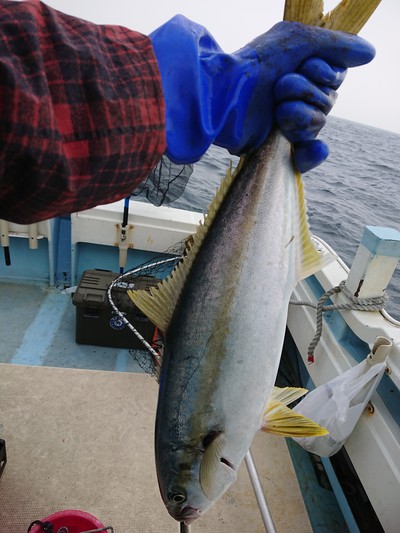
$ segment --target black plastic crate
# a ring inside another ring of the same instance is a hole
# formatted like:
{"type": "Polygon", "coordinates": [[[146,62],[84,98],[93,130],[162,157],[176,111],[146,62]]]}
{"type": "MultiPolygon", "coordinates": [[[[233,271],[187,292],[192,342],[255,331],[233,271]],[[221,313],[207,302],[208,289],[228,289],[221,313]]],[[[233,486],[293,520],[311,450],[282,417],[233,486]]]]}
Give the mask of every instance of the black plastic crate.
{"type": "MultiPolygon", "coordinates": [[[[133,332],[125,325],[118,315],[114,313],[108,300],[107,291],[110,285],[120,274],[109,271],[99,270],[86,270],[83,274],[73,298],[73,303],[76,307],[76,322],[75,339],[77,343],[101,346],[124,348],[143,349],[143,345],[133,332]]],[[[155,327],[132,302],[126,292],[126,288],[121,288],[113,286],[112,295],[114,303],[127,319],[150,344],[153,339],[155,327]]],[[[152,286],[156,286],[161,280],[147,276],[140,276],[129,281],[134,284],[133,290],[148,289],[152,286]]]]}

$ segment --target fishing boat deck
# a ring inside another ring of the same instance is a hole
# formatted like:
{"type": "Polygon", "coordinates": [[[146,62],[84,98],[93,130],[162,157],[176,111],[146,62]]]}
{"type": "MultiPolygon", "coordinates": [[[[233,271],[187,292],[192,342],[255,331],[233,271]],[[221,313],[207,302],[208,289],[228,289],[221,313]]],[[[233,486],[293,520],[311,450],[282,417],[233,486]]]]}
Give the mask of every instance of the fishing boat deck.
{"type": "MultiPolygon", "coordinates": [[[[113,526],[116,533],[145,532],[176,532],[180,527],[166,512],[158,491],[153,456],[153,432],[157,390],[157,384],[150,376],[142,372],[127,350],[75,344],[75,308],[70,295],[58,289],[39,285],[2,282],[0,286],[1,315],[0,326],[0,391],[1,400],[0,421],[3,426],[0,437],[6,440],[8,460],[0,482],[0,532],[25,533],[30,522],[65,508],[79,508],[96,515],[104,524],[113,526]]],[[[272,514],[278,531],[294,531],[301,533],[312,531],[285,440],[261,434],[256,437],[252,451],[272,514]]],[[[242,466],[237,482],[204,518],[193,524],[192,531],[243,533],[263,532],[264,528],[246,469],[242,466]]]]}
{"type": "Polygon", "coordinates": [[[72,302],[71,293],[43,284],[33,284],[10,282],[1,282],[0,287],[0,301],[2,302],[0,326],[0,362],[18,364],[71,368],[140,372],[141,369],[127,349],[122,349],[79,344],[75,343],[75,319],[76,309],[72,302]]]}
{"type": "MultiPolygon", "coordinates": [[[[153,436],[157,389],[156,381],[144,372],[128,349],[76,344],[75,339],[76,310],[69,292],[59,287],[76,283],[86,269],[105,269],[118,272],[118,250],[115,246],[116,231],[120,226],[121,207],[118,203],[74,215],[70,221],[62,219],[38,226],[38,248],[30,250],[27,245],[28,228],[12,226],[11,253],[12,267],[0,264],[0,420],[0,438],[6,440],[8,461],[0,481],[0,533],[25,533],[30,522],[62,509],[77,508],[90,512],[119,533],[176,533],[180,528],[166,511],[159,495],[154,465],[153,436]]],[[[331,485],[322,483],[308,454],[292,441],[259,433],[254,440],[252,452],[277,532],[347,531],[345,522],[331,485]]],[[[135,205],[134,213],[130,216],[132,249],[128,250],[128,269],[159,258],[174,243],[180,242],[192,233],[198,222],[198,214],[166,208],[152,208],[135,205]]],[[[192,525],[191,530],[224,533],[262,533],[265,529],[246,468],[242,465],[238,480],[203,518],[192,525]]]]}

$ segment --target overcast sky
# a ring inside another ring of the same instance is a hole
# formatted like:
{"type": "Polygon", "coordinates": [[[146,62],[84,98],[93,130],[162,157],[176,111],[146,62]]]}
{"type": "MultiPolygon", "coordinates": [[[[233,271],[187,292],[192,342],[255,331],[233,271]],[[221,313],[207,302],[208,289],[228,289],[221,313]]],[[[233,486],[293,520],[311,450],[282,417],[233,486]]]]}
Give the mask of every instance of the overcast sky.
{"type": "MultiPolygon", "coordinates": [[[[224,50],[228,52],[235,51],[282,19],[284,0],[123,0],[45,0],[46,3],[61,11],[98,23],[119,24],[147,34],[176,14],[180,13],[207,27],[224,50]]],[[[400,133],[400,0],[383,0],[360,34],[375,46],[377,53],[373,62],[368,65],[350,70],[346,79],[339,92],[339,98],[333,110],[332,115],[400,133]]],[[[333,8],[340,0],[325,0],[326,11],[333,8]]]]}

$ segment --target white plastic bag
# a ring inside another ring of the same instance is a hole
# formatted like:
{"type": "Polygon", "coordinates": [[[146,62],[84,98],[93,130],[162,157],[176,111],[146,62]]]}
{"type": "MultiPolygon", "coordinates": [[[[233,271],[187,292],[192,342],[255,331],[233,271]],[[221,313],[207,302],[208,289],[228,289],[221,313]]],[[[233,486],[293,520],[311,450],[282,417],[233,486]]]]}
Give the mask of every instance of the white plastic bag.
{"type": "Polygon", "coordinates": [[[386,367],[386,362],[382,360],[382,354],[385,359],[392,342],[380,337],[374,345],[375,351],[381,347],[380,362],[374,362],[374,349],[367,359],[329,382],[318,387],[309,393],[293,410],[313,420],[328,430],[329,435],[318,437],[294,438],[302,447],[308,451],[324,457],[329,457],[338,452],[352,432],[383,375],[386,367]]]}

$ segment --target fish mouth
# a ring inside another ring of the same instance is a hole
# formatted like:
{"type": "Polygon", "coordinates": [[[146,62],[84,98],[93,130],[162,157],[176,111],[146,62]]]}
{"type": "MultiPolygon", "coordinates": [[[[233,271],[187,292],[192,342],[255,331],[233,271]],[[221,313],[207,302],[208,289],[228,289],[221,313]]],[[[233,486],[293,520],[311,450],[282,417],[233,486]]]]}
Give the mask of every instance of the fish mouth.
{"type": "Polygon", "coordinates": [[[182,509],[180,513],[174,516],[175,519],[181,522],[184,522],[186,526],[187,525],[191,524],[192,522],[200,517],[201,513],[200,511],[194,508],[190,507],[186,507],[182,509]]]}

